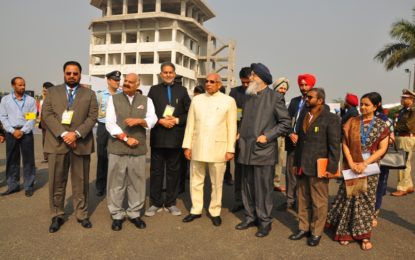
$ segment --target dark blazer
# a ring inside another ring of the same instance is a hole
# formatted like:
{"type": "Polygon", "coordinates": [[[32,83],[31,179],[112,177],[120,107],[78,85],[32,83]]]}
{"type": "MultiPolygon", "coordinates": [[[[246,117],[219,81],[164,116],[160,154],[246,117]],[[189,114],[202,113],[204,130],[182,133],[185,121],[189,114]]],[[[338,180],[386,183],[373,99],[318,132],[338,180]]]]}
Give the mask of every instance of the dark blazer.
{"type": "Polygon", "coordinates": [[[71,148],[65,144],[62,138],[60,137],[63,132],[68,131],[78,131],[82,137],[76,141],[76,148],[73,149],[73,152],[78,155],[87,155],[94,152],[94,143],[92,130],[96,123],[98,112],[98,107],[95,92],[88,88],[79,86],[77,90],[72,109],[74,112],[71,124],[67,125],[61,124],[62,116],[63,112],[67,109],[68,100],[67,97],[66,86],[64,84],[48,89],[48,94],[43,104],[42,113],[42,120],[44,120],[47,125],[47,130],[45,138],[44,150],[46,153],[63,154],[67,153],[71,148]]]}
{"type": "MultiPolygon", "coordinates": [[[[172,99],[171,106],[175,107],[173,116],[179,118],[179,124],[169,129],[164,127],[158,123],[151,129],[150,144],[151,147],[160,148],[181,148],[183,142],[184,134],[187,118],[187,116],[191,101],[186,88],[175,83],[171,88],[172,94],[171,101],[172,99]]],[[[153,102],[155,107],[155,111],[158,118],[162,118],[166,105],[169,105],[167,86],[163,84],[159,84],[151,87],[148,96],[153,102]]]]}
{"type": "Polygon", "coordinates": [[[240,150],[237,160],[238,163],[246,165],[274,165],[277,159],[277,137],[284,135],[289,131],[290,125],[290,120],[283,96],[269,88],[266,88],[255,96],[249,96],[245,104],[245,110],[241,121],[240,132],[238,143],[240,150]],[[260,135],[265,135],[267,138],[267,143],[263,144],[255,142],[260,135]]]}
{"type": "Polygon", "coordinates": [[[341,134],[341,126],[340,119],[337,115],[330,113],[329,109],[325,108],[314,122],[313,121],[305,134],[302,126],[304,118],[298,122],[299,126],[299,132],[298,130],[299,137],[296,150],[295,151],[294,166],[303,168],[303,174],[309,176],[317,176],[317,158],[328,158],[328,164],[327,171],[334,174],[337,170],[340,156],[341,134]]]}
{"type": "Polygon", "coordinates": [[[343,114],[345,115],[342,115],[341,119],[341,123],[342,125],[346,123],[351,117],[354,117],[359,116],[359,113],[356,107],[351,107],[351,108],[347,110],[348,111],[343,114]]]}

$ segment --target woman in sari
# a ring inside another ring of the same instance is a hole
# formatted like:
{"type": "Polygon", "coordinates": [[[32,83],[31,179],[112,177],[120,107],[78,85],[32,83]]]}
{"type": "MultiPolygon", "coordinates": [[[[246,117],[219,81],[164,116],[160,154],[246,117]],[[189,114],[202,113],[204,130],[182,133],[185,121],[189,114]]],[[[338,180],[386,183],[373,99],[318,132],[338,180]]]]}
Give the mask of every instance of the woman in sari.
{"type": "MultiPolygon", "coordinates": [[[[372,221],[375,211],[376,191],[378,183],[378,174],[369,176],[345,181],[340,185],[339,190],[327,219],[327,226],[333,229],[335,233],[334,240],[339,241],[340,244],[346,245],[355,240],[361,242],[361,248],[364,250],[370,250],[373,246],[370,241],[372,226],[372,221]]],[[[361,174],[369,164],[377,163],[387,150],[388,144],[389,129],[386,124],[385,121],[375,116],[375,112],[380,104],[374,92],[363,95],[360,101],[360,108],[361,116],[351,118],[345,124],[343,128],[344,135],[342,143],[344,159],[344,169],[350,169],[357,174],[361,174]]]]}

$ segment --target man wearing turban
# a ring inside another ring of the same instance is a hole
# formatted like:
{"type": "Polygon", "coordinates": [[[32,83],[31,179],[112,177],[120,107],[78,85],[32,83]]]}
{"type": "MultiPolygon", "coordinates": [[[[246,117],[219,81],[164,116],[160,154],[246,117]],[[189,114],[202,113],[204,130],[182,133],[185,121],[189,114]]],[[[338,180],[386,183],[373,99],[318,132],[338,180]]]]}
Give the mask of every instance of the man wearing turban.
{"type": "Polygon", "coordinates": [[[268,85],[272,84],[272,77],[267,67],[260,63],[253,63],[251,66],[252,71],[249,85],[246,91],[248,97],[246,101],[239,131],[239,137],[238,144],[241,151],[236,161],[241,164],[242,182],[242,199],[245,210],[245,219],[234,228],[239,230],[243,230],[255,225],[259,229],[256,233],[256,237],[264,237],[268,235],[271,229],[271,224],[272,220],[271,213],[273,205],[272,193],[273,191],[274,166],[276,162],[277,154],[277,138],[288,133],[290,126],[290,121],[288,112],[282,95],[268,88],[268,85]]]}
{"type": "Polygon", "coordinates": [[[341,112],[341,116],[342,120],[341,121],[342,125],[348,121],[351,117],[355,117],[359,115],[358,108],[357,110],[358,102],[358,97],[355,95],[351,93],[347,93],[345,98],[344,109],[343,108],[341,112]]]}
{"type": "Polygon", "coordinates": [[[297,81],[301,95],[294,98],[290,101],[288,109],[289,114],[291,118],[291,128],[289,133],[286,138],[285,143],[285,150],[287,151],[286,172],[286,194],[287,200],[283,207],[287,209],[294,209],[296,201],[296,195],[297,177],[292,174],[291,171],[293,164],[295,150],[298,138],[297,124],[305,115],[305,104],[306,96],[309,90],[315,86],[316,80],[315,76],[311,74],[300,74],[297,81]]]}

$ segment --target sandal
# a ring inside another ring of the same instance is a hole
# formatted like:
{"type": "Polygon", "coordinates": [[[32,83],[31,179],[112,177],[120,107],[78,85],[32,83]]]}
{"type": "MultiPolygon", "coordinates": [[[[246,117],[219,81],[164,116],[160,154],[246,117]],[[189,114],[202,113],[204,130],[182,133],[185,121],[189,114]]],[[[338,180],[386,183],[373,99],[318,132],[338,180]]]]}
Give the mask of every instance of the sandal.
{"type": "Polygon", "coordinates": [[[372,249],[373,247],[373,246],[369,239],[363,239],[362,241],[361,248],[362,250],[367,251],[372,249]]]}
{"type": "Polygon", "coordinates": [[[341,240],[340,242],[339,240],[339,244],[345,246],[350,244],[350,241],[341,240]]]}

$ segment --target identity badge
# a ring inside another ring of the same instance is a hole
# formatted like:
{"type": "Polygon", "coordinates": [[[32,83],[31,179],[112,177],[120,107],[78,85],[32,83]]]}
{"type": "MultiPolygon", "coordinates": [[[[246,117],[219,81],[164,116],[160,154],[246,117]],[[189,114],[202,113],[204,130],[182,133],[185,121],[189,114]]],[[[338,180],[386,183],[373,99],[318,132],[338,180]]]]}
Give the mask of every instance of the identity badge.
{"type": "Polygon", "coordinates": [[[28,120],[35,120],[36,118],[36,113],[34,112],[26,112],[25,115],[25,119],[28,120]]]}
{"type": "Polygon", "coordinates": [[[170,105],[166,105],[166,107],[163,114],[163,117],[169,117],[173,116],[174,110],[175,112],[175,107],[174,107],[170,105]]]}
{"type": "Polygon", "coordinates": [[[317,126],[314,127],[314,132],[317,133],[319,132],[319,127],[317,126]]]}
{"type": "Polygon", "coordinates": [[[242,117],[242,115],[243,109],[241,108],[237,108],[237,121],[240,121],[242,117]]]}
{"type": "Polygon", "coordinates": [[[62,119],[61,123],[63,124],[70,125],[71,123],[74,111],[72,110],[65,110],[62,115],[62,119]]]}

